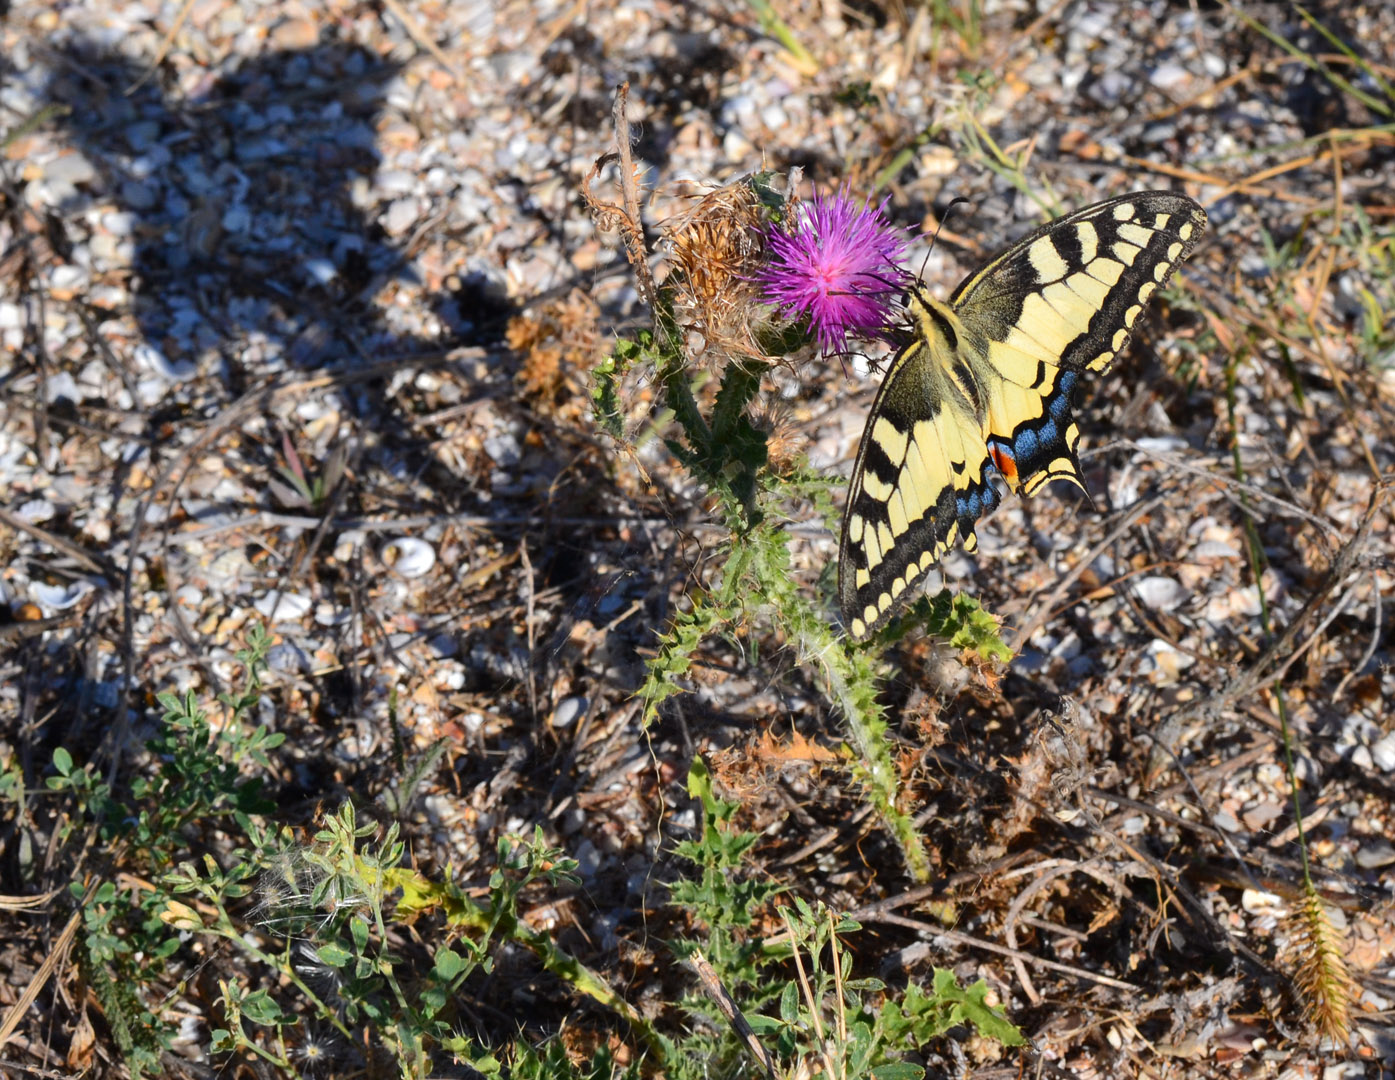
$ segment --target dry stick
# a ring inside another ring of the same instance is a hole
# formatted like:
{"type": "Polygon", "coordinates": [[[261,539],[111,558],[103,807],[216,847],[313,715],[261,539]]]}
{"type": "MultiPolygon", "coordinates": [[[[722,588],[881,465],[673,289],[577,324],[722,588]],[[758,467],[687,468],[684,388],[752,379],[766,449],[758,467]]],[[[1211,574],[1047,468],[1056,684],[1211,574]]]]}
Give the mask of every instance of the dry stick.
{"type": "Polygon", "coordinates": [[[699,949],[688,958],[699,978],[707,995],[717,1007],[748,1051],[765,1072],[768,1080],[776,1080],[776,1073],[772,1059],[763,1047],[733,999],[722,984],[718,975],[699,949]]]}
{"type": "Polygon", "coordinates": [[[1140,988],[1133,984],[1081,968],[1049,960],[1021,950],[1014,949],[927,922],[885,912],[877,911],[858,919],[864,922],[879,922],[914,929],[935,938],[939,938],[1012,958],[1020,958],[1029,964],[1065,973],[1105,986],[1138,994],[1140,988]]]}
{"type": "Polygon", "coordinates": [[[6,1014],[0,1025],[0,1049],[3,1049],[38,996],[51,977],[70,947],[83,917],[83,906],[96,890],[99,882],[93,881],[83,901],[70,917],[59,937],[39,968],[30,980],[18,999],[6,1014]]]}
{"type": "Polygon", "coordinates": [[[538,716],[535,668],[535,630],[534,626],[536,593],[534,571],[527,551],[527,535],[520,540],[518,551],[527,582],[526,603],[526,618],[528,654],[527,664],[528,670],[528,690],[531,714],[535,724],[538,716]]]}
{"type": "Polygon", "coordinates": [[[1141,517],[1162,503],[1166,496],[1158,495],[1147,499],[1140,500],[1127,510],[1118,524],[1094,548],[1063,576],[1044,603],[1037,605],[1036,612],[1016,634],[1012,646],[1019,652],[1050,616],[1066,592],[1087,568],[1114,543],[1141,517]]]}
{"type": "MultiPolygon", "coordinates": [[[[1358,529],[1342,547],[1319,587],[1285,628],[1281,635],[1268,645],[1257,659],[1224,690],[1185,708],[1176,711],[1162,720],[1154,733],[1155,745],[1148,768],[1148,775],[1156,775],[1162,767],[1162,750],[1171,753],[1173,743],[1184,726],[1214,716],[1234,702],[1253,693],[1270,678],[1269,669],[1289,653],[1302,627],[1332,591],[1348,578],[1365,548],[1384,488],[1379,486],[1373,493],[1358,529]]],[[[1282,666],[1287,669],[1289,660],[1282,666]]]]}
{"type": "Polygon", "coordinates": [[[0,522],[15,530],[27,533],[35,539],[72,558],[94,573],[108,577],[114,581],[119,574],[116,566],[102,557],[89,552],[79,544],[51,532],[5,509],[0,509],[0,522]]]}
{"type": "Polygon", "coordinates": [[[1370,574],[1371,587],[1373,600],[1373,630],[1371,639],[1359,662],[1350,669],[1335,689],[1332,696],[1334,700],[1340,697],[1348,684],[1370,662],[1376,651],[1381,637],[1382,621],[1382,605],[1380,584],[1376,573],[1373,569],[1370,574]]]}
{"type": "Polygon", "coordinates": [[[1331,157],[1340,172],[1339,157],[1341,153],[1367,152],[1370,148],[1369,143],[1356,143],[1338,151],[1334,140],[1331,149],[1316,152],[1303,157],[1262,169],[1244,178],[1227,184],[1219,193],[1212,197],[1211,202],[1215,203],[1237,192],[1254,189],[1258,181],[1319,163],[1326,158],[1331,157]]]}
{"type": "MultiPolygon", "coordinates": [[[[781,913],[785,926],[797,972],[798,981],[805,1000],[808,1004],[816,1038],[827,1069],[830,1075],[835,1075],[824,1032],[821,1014],[821,1003],[815,999],[804,967],[799,947],[787,909],[782,909],[781,913]]],[[[811,957],[812,962],[817,962],[817,957],[811,957]]]]}
{"type": "Polygon", "coordinates": [[[445,54],[439,47],[426,33],[420,25],[401,5],[398,0],[384,0],[385,6],[397,17],[414,41],[432,55],[450,77],[454,85],[460,85],[460,80],[445,54]]]}
{"type": "MultiPolygon", "coordinates": [[[[1214,175],[1124,154],[1121,159],[1123,163],[1138,169],[1195,183],[1221,187],[1227,186],[1231,181],[1214,175]]],[[[1237,189],[1245,194],[1291,202],[1310,207],[1321,206],[1321,200],[1294,195],[1284,190],[1246,184],[1237,189]]]]}
{"type": "Polygon", "coordinates": [[[637,289],[642,300],[652,307],[655,301],[656,290],[647,262],[638,202],[638,192],[630,146],[630,127],[625,115],[629,86],[627,81],[618,86],[613,111],[616,151],[604,154],[595,161],[582,182],[581,192],[598,227],[606,231],[617,230],[624,236],[627,257],[635,272],[637,289]],[[623,206],[598,200],[590,190],[604,166],[618,160],[623,206]]]}
{"type": "MultiPolygon", "coordinates": [[[[1262,331],[1276,342],[1316,363],[1322,364],[1329,369],[1334,384],[1347,377],[1339,374],[1332,363],[1324,354],[1307,343],[1286,334],[1278,328],[1247,309],[1233,303],[1219,293],[1208,298],[1213,307],[1231,322],[1242,322],[1262,331]]],[[[1378,411],[1382,405],[1379,393],[1371,395],[1372,403],[1378,411]]],[[[1343,395],[1343,403],[1347,403],[1343,395]]]]}
{"type": "Polygon", "coordinates": [[[158,46],[154,56],[142,75],[125,90],[124,96],[128,97],[135,93],[154,73],[166,56],[172,44],[191,12],[196,0],[185,0],[174,22],[158,46]]]}
{"type": "MultiPolygon", "coordinates": [[[[1018,953],[1015,927],[1022,910],[1029,900],[1058,877],[1078,871],[1086,874],[1116,889],[1122,894],[1125,890],[1122,882],[1088,862],[1064,862],[1047,870],[1019,892],[1011,904],[1005,917],[1004,935],[1010,949],[1018,953]]],[[[1011,958],[1017,973],[1020,985],[1033,1005],[1039,1005],[1042,1000],[1031,981],[1022,958],[1028,954],[1022,953],[1011,958]]]]}
{"type": "Polygon", "coordinates": [[[302,580],[308,572],[310,565],[327,535],[336,514],[342,505],[348,490],[347,478],[341,474],[331,495],[330,501],[308,545],[297,562],[293,575],[293,580],[302,580]]]}
{"type": "Polygon", "coordinates": [[[1359,436],[1362,429],[1345,385],[1346,377],[1331,358],[1317,327],[1317,311],[1330,281],[1336,254],[1336,241],[1340,240],[1343,207],[1342,198],[1342,172],[1339,157],[1334,153],[1333,158],[1335,195],[1334,199],[1331,241],[1322,245],[1326,255],[1318,278],[1313,287],[1313,301],[1304,314],[1304,319],[1316,350],[1333,383],[1352,428],[1358,433],[1358,442],[1373,477],[1379,484],[1381,473],[1367,439],[1359,436]]]}
{"type": "MultiPolygon", "coordinates": [[[[1143,447],[1132,439],[1121,439],[1111,445],[1123,446],[1145,454],[1171,467],[1204,477],[1219,488],[1237,491],[1273,504],[1291,515],[1307,522],[1339,539],[1341,534],[1336,524],[1252,483],[1196,465],[1184,458],[1162,451],[1143,447]]],[[[1219,465],[1218,459],[1206,459],[1215,462],[1219,465]]]]}

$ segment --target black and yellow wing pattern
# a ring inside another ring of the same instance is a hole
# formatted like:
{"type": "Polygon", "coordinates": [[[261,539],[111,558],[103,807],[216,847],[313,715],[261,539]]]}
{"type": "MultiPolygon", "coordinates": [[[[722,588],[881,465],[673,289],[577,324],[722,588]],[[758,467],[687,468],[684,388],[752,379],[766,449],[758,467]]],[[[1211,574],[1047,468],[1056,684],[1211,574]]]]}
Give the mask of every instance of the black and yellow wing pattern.
{"type": "Polygon", "coordinates": [[[1189,197],[1155,190],[1121,196],[1082,209],[1034,231],[965,280],[945,304],[913,286],[908,301],[914,337],[893,359],[870,412],[853,472],[840,545],[839,596],[846,627],[856,641],[872,635],[909,599],[925,574],[956,541],[973,550],[975,522],[999,503],[995,473],[1015,492],[1030,495],[1049,480],[1064,479],[1084,488],[1076,452],[1080,436],[1072,415],[1072,397],[1082,372],[1105,372],[1127,343],[1149,298],[1191,252],[1207,223],[1205,211],[1189,197]]]}

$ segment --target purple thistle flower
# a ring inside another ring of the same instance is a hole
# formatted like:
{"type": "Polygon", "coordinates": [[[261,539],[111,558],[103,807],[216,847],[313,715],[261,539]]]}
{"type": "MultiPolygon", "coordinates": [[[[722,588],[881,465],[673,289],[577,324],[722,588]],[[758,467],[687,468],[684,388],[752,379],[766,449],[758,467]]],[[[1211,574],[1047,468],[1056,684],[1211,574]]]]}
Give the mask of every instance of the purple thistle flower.
{"type": "Polygon", "coordinates": [[[816,192],[812,204],[805,204],[798,221],[788,229],[773,227],[766,234],[770,260],[756,276],[767,301],[776,304],[786,316],[805,316],[822,350],[828,354],[844,351],[849,333],[875,334],[886,326],[907,274],[901,265],[907,240],[884,216],[885,200],[878,207],[857,206],[843,190],[826,198],[816,192]]]}

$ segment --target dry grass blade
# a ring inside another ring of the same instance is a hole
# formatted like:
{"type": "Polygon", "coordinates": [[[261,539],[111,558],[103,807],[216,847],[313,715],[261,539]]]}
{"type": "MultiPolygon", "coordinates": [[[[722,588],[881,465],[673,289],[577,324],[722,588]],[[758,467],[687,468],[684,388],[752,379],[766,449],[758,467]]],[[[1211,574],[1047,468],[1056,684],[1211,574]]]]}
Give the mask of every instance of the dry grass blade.
{"type": "Polygon", "coordinates": [[[20,996],[0,1023],[0,1051],[4,1048],[28,1011],[53,975],[72,943],[82,919],[82,912],[80,908],[71,915],[63,930],[38,969],[29,980],[20,996]]]}

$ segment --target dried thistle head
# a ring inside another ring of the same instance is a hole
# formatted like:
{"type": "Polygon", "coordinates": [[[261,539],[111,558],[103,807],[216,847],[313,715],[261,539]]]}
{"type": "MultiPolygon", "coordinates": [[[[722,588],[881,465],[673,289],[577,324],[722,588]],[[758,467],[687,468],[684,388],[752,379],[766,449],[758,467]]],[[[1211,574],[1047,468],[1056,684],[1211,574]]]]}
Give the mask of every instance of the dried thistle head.
{"type": "Polygon", "coordinates": [[[708,193],[688,211],[669,220],[662,228],[661,245],[667,250],[672,271],[667,283],[673,287],[675,317],[680,327],[702,339],[700,354],[721,359],[728,355],[766,356],[757,341],[757,325],[765,314],[755,277],[763,262],[765,247],[761,202],[747,180],[740,179],[708,193]]]}
{"type": "Polygon", "coordinates": [[[766,434],[767,466],[778,475],[783,475],[794,468],[808,445],[808,438],[800,429],[788,405],[780,399],[762,395],[750,409],[750,422],[755,429],[766,434]]]}
{"type": "Polygon", "coordinates": [[[547,303],[510,319],[505,333],[509,346],[521,355],[522,361],[517,378],[524,393],[544,411],[558,412],[568,403],[579,399],[588,371],[601,352],[601,339],[598,326],[599,310],[593,299],[575,288],[568,296],[547,303]]]}

